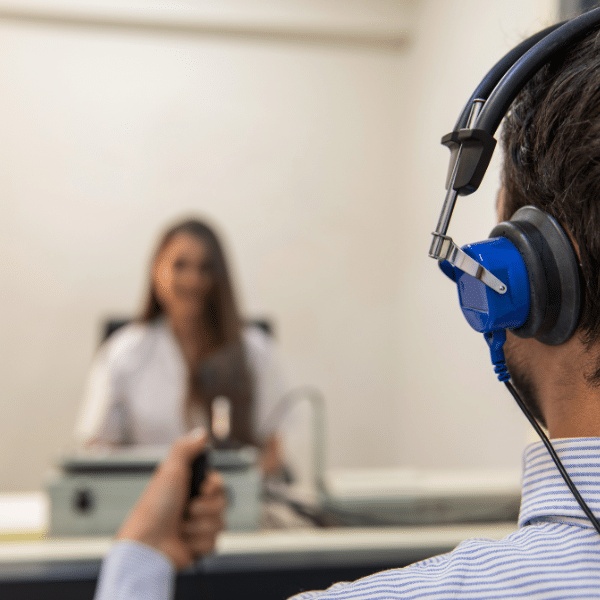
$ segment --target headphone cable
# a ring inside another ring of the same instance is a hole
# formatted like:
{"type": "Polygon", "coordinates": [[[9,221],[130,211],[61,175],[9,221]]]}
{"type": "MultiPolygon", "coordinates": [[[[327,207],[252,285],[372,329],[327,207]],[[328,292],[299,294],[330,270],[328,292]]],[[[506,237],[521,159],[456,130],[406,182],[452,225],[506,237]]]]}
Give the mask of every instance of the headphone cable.
{"type": "Polygon", "coordinates": [[[503,347],[506,340],[506,330],[502,329],[484,333],[484,337],[490,349],[491,357],[491,361],[494,366],[494,370],[499,380],[505,384],[520,408],[527,418],[541,439],[564,480],[577,502],[596,530],[600,535],[600,524],[595,516],[579,492],[566,470],[552,444],[541,427],[512,384],[510,380],[510,374],[506,365],[504,351],[503,347]]]}
{"type": "Polygon", "coordinates": [[[531,424],[540,437],[564,480],[578,503],[598,533],[600,534],[600,524],[595,516],[592,512],[574,484],[561,461],[552,444],[535,418],[523,401],[510,381],[506,380],[504,383],[531,424]]]}

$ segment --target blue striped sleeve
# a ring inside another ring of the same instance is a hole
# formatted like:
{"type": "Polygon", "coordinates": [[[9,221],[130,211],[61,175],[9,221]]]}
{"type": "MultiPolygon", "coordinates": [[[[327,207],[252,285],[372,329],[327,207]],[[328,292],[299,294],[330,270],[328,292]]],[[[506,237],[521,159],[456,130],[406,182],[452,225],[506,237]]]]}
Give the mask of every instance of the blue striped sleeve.
{"type": "Polygon", "coordinates": [[[147,546],[127,540],[115,542],[104,559],[101,570],[94,600],[169,600],[173,598],[174,590],[175,568],[165,555],[147,546]]]}

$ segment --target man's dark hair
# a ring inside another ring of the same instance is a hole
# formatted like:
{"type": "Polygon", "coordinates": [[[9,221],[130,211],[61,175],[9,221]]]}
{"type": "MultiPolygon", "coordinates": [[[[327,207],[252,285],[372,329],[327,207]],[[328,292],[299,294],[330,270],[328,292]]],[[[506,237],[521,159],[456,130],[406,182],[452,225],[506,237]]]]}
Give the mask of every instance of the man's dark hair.
{"type": "MultiPolygon", "coordinates": [[[[579,248],[583,285],[582,313],[578,330],[589,350],[600,338],[600,33],[595,31],[554,59],[537,73],[516,98],[503,123],[502,144],[504,152],[504,165],[502,180],[505,194],[503,220],[507,219],[519,208],[525,205],[534,205],[550,214],[567,230],[579,248]]],[[[600,360],[590,379],[600,386],[600,360]]]]}

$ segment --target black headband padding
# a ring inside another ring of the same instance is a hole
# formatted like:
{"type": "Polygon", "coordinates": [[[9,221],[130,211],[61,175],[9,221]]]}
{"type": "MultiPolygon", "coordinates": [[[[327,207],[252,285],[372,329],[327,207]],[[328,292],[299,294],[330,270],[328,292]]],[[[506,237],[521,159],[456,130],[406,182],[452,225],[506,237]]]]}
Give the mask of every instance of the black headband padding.
{"type": "Polygon", "coordinates": [[[550,33],[546,35],[520,58],[515,63],[506,73],[490,95],[482,109],[476,124],[476,129],[481,129],[493,136],[509,108],[512,102],[525,85],[543,65],[550,61],[555,54],[568,47],[586,35],[596,27],[600,25],[600,8],[597,8],[565,23],[550,33]]]}
{"type": "Polygon", "coordinates": [[[543,30],[522,41],[521,43],[510,51],[491,68],[471,96],[458,119],[454,129],[456,131],[467,127],[469,117],[473,101],[478,99],[482,100],[486,100],[498,83],[506,73],[524,53],[553,31],[565,23],[558,23],[543,30]]]}

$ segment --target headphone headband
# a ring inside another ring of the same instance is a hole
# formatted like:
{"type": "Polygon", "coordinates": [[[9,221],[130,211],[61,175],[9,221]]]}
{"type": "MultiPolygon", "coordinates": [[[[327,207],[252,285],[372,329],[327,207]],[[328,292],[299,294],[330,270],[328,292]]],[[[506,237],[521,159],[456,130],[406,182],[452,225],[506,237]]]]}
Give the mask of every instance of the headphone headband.
{"type": "MultiPolygon", "coordinates": [[[[447,233],[457,196],[470,194],[477,190],[489,165],[496,143],[494,136],[496,130],[515,97],[531,77],[558,52],[584,36],[600,24],[600,8],[596,8],[568,22],[550,27],[527,39],[503,57],[488,73],[473,94],[461,114],[453,131],[442,138],[442,143],[450,149],[451,155],[446,186],[448,190],[430,249],[429,255],[439,261],[447,260],[456,253],[457,248],[447,233]]],[[[489,279],[489,274],[484,270],[483,275],[489,279]]]]}
{"type": "Polygon", "coordinates": [[[523,87],[543,65],[550,61],[555,54],[566,48],[583,37],[600,24],[600,8],[596,8],[572,20],[568,21],[546,34],[532,47],[525,52],[505,74],[494,89],[481,110],[477,123],[477,127],[493,135],[513,101],[523,87]]]}
{"type": "Polygon", "coordinates": [[[518,45],[510,51],[492,67],[470,97],[456,123],[454,130],[456,131],[467,128],[469,117],[471,113],[473,102],[476,100],[486,100],[503,77],[507,72],[525,53],[542,39],[550,33],[560,27],[564,23],[558,23],[543,30],[535,34],[524,40],[518,45]]]}
{"type": "MultiPolygon", "coordinates": [[[[550,61],[553,56],[587,34],[600,24],[600,8],[596,8],[570,21],[551,26],[531,36],[505,55],[487,74],[471,96],[460,115],[453,131],[442,138],[442,143],[451,149],[451,157],[447,180],[447,188],[456,190],[459,195],[468,195],[477,190],[489,165],[496,143],[494,136],[498,127],[513,101],[523,87],[543,65],[550,61]]],[[[437,232],[445,235],[446,231],[437,232]]]]}

